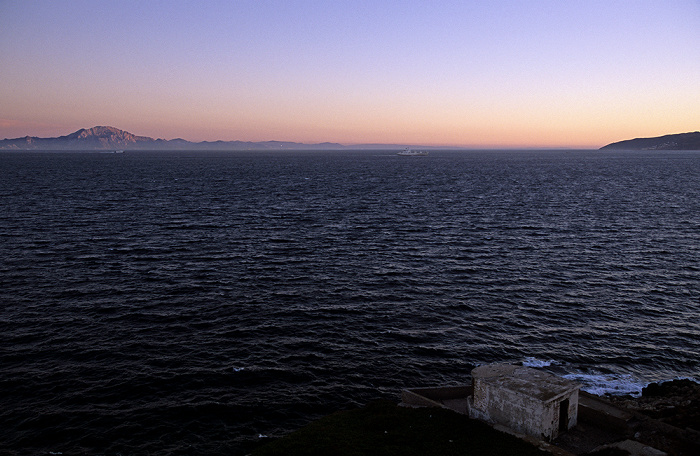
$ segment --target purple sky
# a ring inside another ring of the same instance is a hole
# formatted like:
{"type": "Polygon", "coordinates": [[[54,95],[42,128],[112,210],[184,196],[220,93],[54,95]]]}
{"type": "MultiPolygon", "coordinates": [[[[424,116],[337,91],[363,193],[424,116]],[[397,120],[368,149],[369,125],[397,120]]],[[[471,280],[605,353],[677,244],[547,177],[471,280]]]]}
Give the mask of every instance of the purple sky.
{"type": "Polygon", "coordinates": [[[292,1],[78,1],[44,1],[0,0],[0,138],[64,135],[83,127],[110,125],[140,135],[193,140],[285,140],[307,142],[380,143],[502,147],[598,147],[615,140],[700,130],[700,1],[595,1],[292,1]]]}

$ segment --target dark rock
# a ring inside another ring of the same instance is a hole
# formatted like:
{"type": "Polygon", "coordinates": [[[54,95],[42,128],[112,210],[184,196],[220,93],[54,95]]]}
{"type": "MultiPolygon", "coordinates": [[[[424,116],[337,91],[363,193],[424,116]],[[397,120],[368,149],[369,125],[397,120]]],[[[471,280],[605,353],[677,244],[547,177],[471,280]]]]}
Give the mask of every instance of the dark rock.
{"type": "Polygon", "coordinates": [[[629,456],[630,454],[629,452],[620,448],[616,448],[605,448],[588,453],[584,456],[629,456]]]}
{"type": "Polygon", "coordinates": [[[700,430],[700,384],[688,379],[681,379],[660,383],[652,383],[642,389],[642,396],[638,398],[623,397],[611,398],[611,401],[628,409],[637,411],[645,415],[681,429],[689,428],[697,431],[700,430]]]}

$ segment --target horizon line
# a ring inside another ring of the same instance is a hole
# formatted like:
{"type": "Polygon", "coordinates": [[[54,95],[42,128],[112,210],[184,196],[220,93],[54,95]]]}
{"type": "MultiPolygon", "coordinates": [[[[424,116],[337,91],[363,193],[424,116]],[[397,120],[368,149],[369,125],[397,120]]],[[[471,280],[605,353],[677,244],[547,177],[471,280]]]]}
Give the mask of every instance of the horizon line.
{"type": "Polygon", "coordinates": [[[389,142],[341,142],[329,140],[314,142],[295,141],[275,139],[261,140],[221,139],[194,141],[179,136],[169,139],[138,134],[133,133],[130,131],[108,125],[96,125],[92,127],[82,127],[69,133],[56,136],[39,136],[28,134],[12,138],[5,137],[2,141],[20,140],[24,138],[49,139],[56,139],[85,130],[91,130],[97,128],[107,128],[117,130],[138,137],[148,138],[155,141],[183,141],[194,144],[238,142],[255,144],[270,143],[287,143],[300,145],[319,146],[325,144],[341,146],[345,148],[357,147],[362,148],[374,147],[383,148],[419,148],[441,150],[597,150],[604,146],[582,145],[578,146],[564,145],[516,145],[478,144],[429,144],[389,142]]]}

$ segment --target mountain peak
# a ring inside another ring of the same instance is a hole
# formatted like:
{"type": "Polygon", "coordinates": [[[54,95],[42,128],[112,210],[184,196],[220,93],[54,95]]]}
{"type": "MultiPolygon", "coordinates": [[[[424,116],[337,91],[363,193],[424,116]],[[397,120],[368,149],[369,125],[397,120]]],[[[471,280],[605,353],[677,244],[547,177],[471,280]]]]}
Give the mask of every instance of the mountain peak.
{"type": "Polygon", "coordinates": [[[81,129],[68,135],[56,138],[68,143],[71,147],[97,149],[123,148],[134,145],[138,143],[150,142],[155,141],[151,137],[138,136],[123,130],[109,126],[97,126],[87,129],[81,129]]]}
{"type": "Polygon", "coordinates": [[[67,139],[71,139],[100,138],[118,138],[122,139],[129,138],[135,138],[135,135],[125,131],[109,126],[96,126],[88,129],[81,129],[66,136],[67,139]]]}
{"type": "Polygon", "coordinates": [[[91,135],[101,136],[107,134],[131,134],[127,132],[110,126],[96,126],[89,129],[81,129],[81,131],[85,132],[91,135]]]}

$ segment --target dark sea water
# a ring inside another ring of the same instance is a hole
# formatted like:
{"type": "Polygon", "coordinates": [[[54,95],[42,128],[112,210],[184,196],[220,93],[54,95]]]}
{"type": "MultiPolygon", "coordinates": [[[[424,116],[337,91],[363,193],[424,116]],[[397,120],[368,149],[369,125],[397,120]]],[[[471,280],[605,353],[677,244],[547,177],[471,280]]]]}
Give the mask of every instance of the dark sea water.
{"type": "Polygon", "coordinates": [[[400,157],[388,152],[360,152],[156,153],[0,153],[0,454],[242,454],[266,436],[279,436],[325,414],[380,398],[399,399],[401,387],[468,383],[470,369],[479,364],[504,361],[544,367],[582,382],[595,392],[638,392],[647,382],[700,376],[700,152],[526,151],[436,151],[425,157],[400,157]]]}

